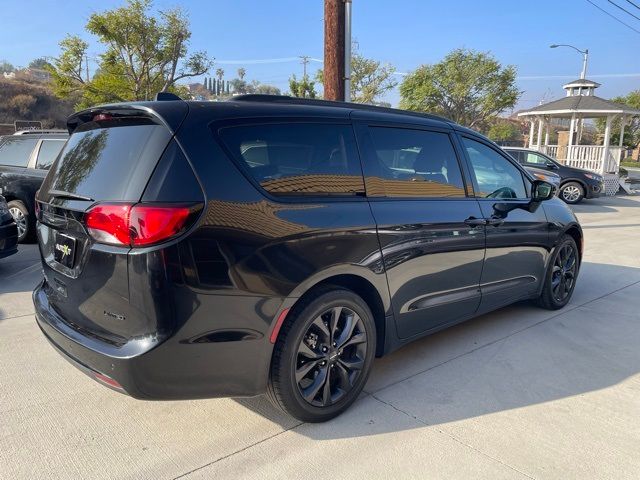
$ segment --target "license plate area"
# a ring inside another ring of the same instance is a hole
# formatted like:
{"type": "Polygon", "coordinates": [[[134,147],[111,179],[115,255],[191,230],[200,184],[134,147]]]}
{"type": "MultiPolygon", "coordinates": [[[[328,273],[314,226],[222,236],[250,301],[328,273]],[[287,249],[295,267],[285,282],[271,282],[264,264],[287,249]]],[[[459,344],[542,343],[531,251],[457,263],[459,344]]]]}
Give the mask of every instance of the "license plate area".
{"type": "Polygon", "coordinates": [[[54,246],[54,260],[64,266],[70,269],[73,268],[74,264],[76,249],[76,239],[67,235],[56,232],[54,246]]]}

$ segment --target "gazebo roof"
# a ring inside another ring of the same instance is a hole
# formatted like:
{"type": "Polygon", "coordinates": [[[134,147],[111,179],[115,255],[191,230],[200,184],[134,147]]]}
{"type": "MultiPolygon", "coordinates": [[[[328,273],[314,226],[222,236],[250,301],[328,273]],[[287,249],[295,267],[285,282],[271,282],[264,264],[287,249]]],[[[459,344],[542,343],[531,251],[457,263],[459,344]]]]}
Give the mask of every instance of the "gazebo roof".
{"type": "Polygon", "coordinates": [[[570,96],[544,104],[538,106],[528,110],[518,113],[518,117],[527,116],[535,116],[544,115],[563,118],[569,117],[573,114],[584,114],[583,116],[589,118],[601,117],[614,114],[621,114],[635,116],[640,116],[640,110],[630,107],[626,105],[617,103],[592,95],[578,95],[574,96],[570,96]]]}
{"type": "Polygon", "coordinates": [[[581,87],[579,86],[596,88],[600,86],[601,86],[601,84],[597,82],[591,80],[585,79],[578,79],[567,83],[563,86],[563,88],[576,87],[581,87]]]}

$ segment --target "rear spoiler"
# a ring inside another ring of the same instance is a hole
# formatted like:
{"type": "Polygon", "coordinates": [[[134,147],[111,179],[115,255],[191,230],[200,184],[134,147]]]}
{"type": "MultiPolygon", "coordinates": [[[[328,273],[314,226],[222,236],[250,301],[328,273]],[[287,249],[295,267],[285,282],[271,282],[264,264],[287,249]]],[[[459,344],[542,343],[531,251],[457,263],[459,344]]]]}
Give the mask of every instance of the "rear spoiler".
{"type": "Polygon", "coordinates": [[[166,126],[170,130],[173,135],[176,132],[188,113],[189,107],[187,103],[181,100],[173,101],[165,101],[147,102],[125,103],[102,105],[77,112],[67,119],[67,128],[70,135],[81,125],[91,122],[107,119],[130,121],[140,120],[166,126]]]}

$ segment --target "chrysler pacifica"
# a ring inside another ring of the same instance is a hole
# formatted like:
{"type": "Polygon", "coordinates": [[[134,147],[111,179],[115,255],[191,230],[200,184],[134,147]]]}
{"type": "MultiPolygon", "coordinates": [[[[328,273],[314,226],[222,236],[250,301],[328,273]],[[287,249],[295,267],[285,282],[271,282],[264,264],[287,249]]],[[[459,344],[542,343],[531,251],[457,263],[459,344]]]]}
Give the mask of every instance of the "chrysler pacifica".
{"type": "Polygon", "coordinates": [[[326,421],[347,409],[361,392],[376,356],[385,355],[410,341],[520,300],[533,299],[546,309],[558,309],[568,303],[574,289],[582,253],[582,231],[573,213],[555,194],[555,186],[532,176],[515,160],[483,136],[440,117],[354,104],[251,95],[224,102],[185,102],[166,94],[160,101],[101,106],[74,114],[67,122],[71,136],[51,168],[36,198],[37,231],[45,276],[33,295],[38,323],[47,339],[68,361],[105,386],[140,399],[180,399],[267,394],[277,406],[303,421],[326,421]]]}

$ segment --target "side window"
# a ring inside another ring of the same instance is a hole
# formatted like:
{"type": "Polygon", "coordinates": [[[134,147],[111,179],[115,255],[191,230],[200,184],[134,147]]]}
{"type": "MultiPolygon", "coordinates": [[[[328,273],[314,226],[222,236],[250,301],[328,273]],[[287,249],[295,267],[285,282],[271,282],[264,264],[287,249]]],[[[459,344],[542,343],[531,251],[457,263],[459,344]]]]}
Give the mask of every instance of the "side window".
{"type": "Polygon", "coordinates": [[[542,156],[538,154],[529,152],[526,152],[525,155],[526,155],[525,159],[526,163],[531,164],[541,165],[543,166],[547,164],[548,160],[542,156]]]}
{"type": "Polygon", "coordinates": [[[373,143],[375,158],[368,158],[367,170],[371,170],[376,178],[380,180],[387,196],[392,197],[466,197],[460,167],[448,133],[391,127],[370,127],[369,130],[373,143]]]}
{"type": "Polygon", "coordinates": [[[508,154],[520,163],[524,163],[525,159],[524,158],[524,152],[519,150],[505,150],[508,154]]]}
{"type": "Polygon", "coordinates": [[[462,136],[463,143],[470,159],[472,169],[479,191],[477,195],[484,198],[527,198],[523,176],[519,169],[497,152],[483,143],[462,136]]]}
{"type": "Polygon", "coordinates": [[[336,195],[354,194],[364,191],[363,178],[353,132],[351,125],[330,124],[276,123],[272,124],[248,125],[223,128],[219,132],[220,137],[235,157],[264,189],[275,195],[307,194],[336,195]]]}
{"type": "Polygon", "coordinates": [[[30,156],[37,142],[37,139],[31,138],[26,138],[22,136],[6,136],[0,145],[0,165],[22,167],[27,167],[30,156]]]}
{"type": "Polygon", "coordinates": [[[37,157],[36,164],[36,169],[49,169],[53,162],[56,158],[62,149],[64,145],[64,140],[43,140],[40,147],[37,157]]]}

